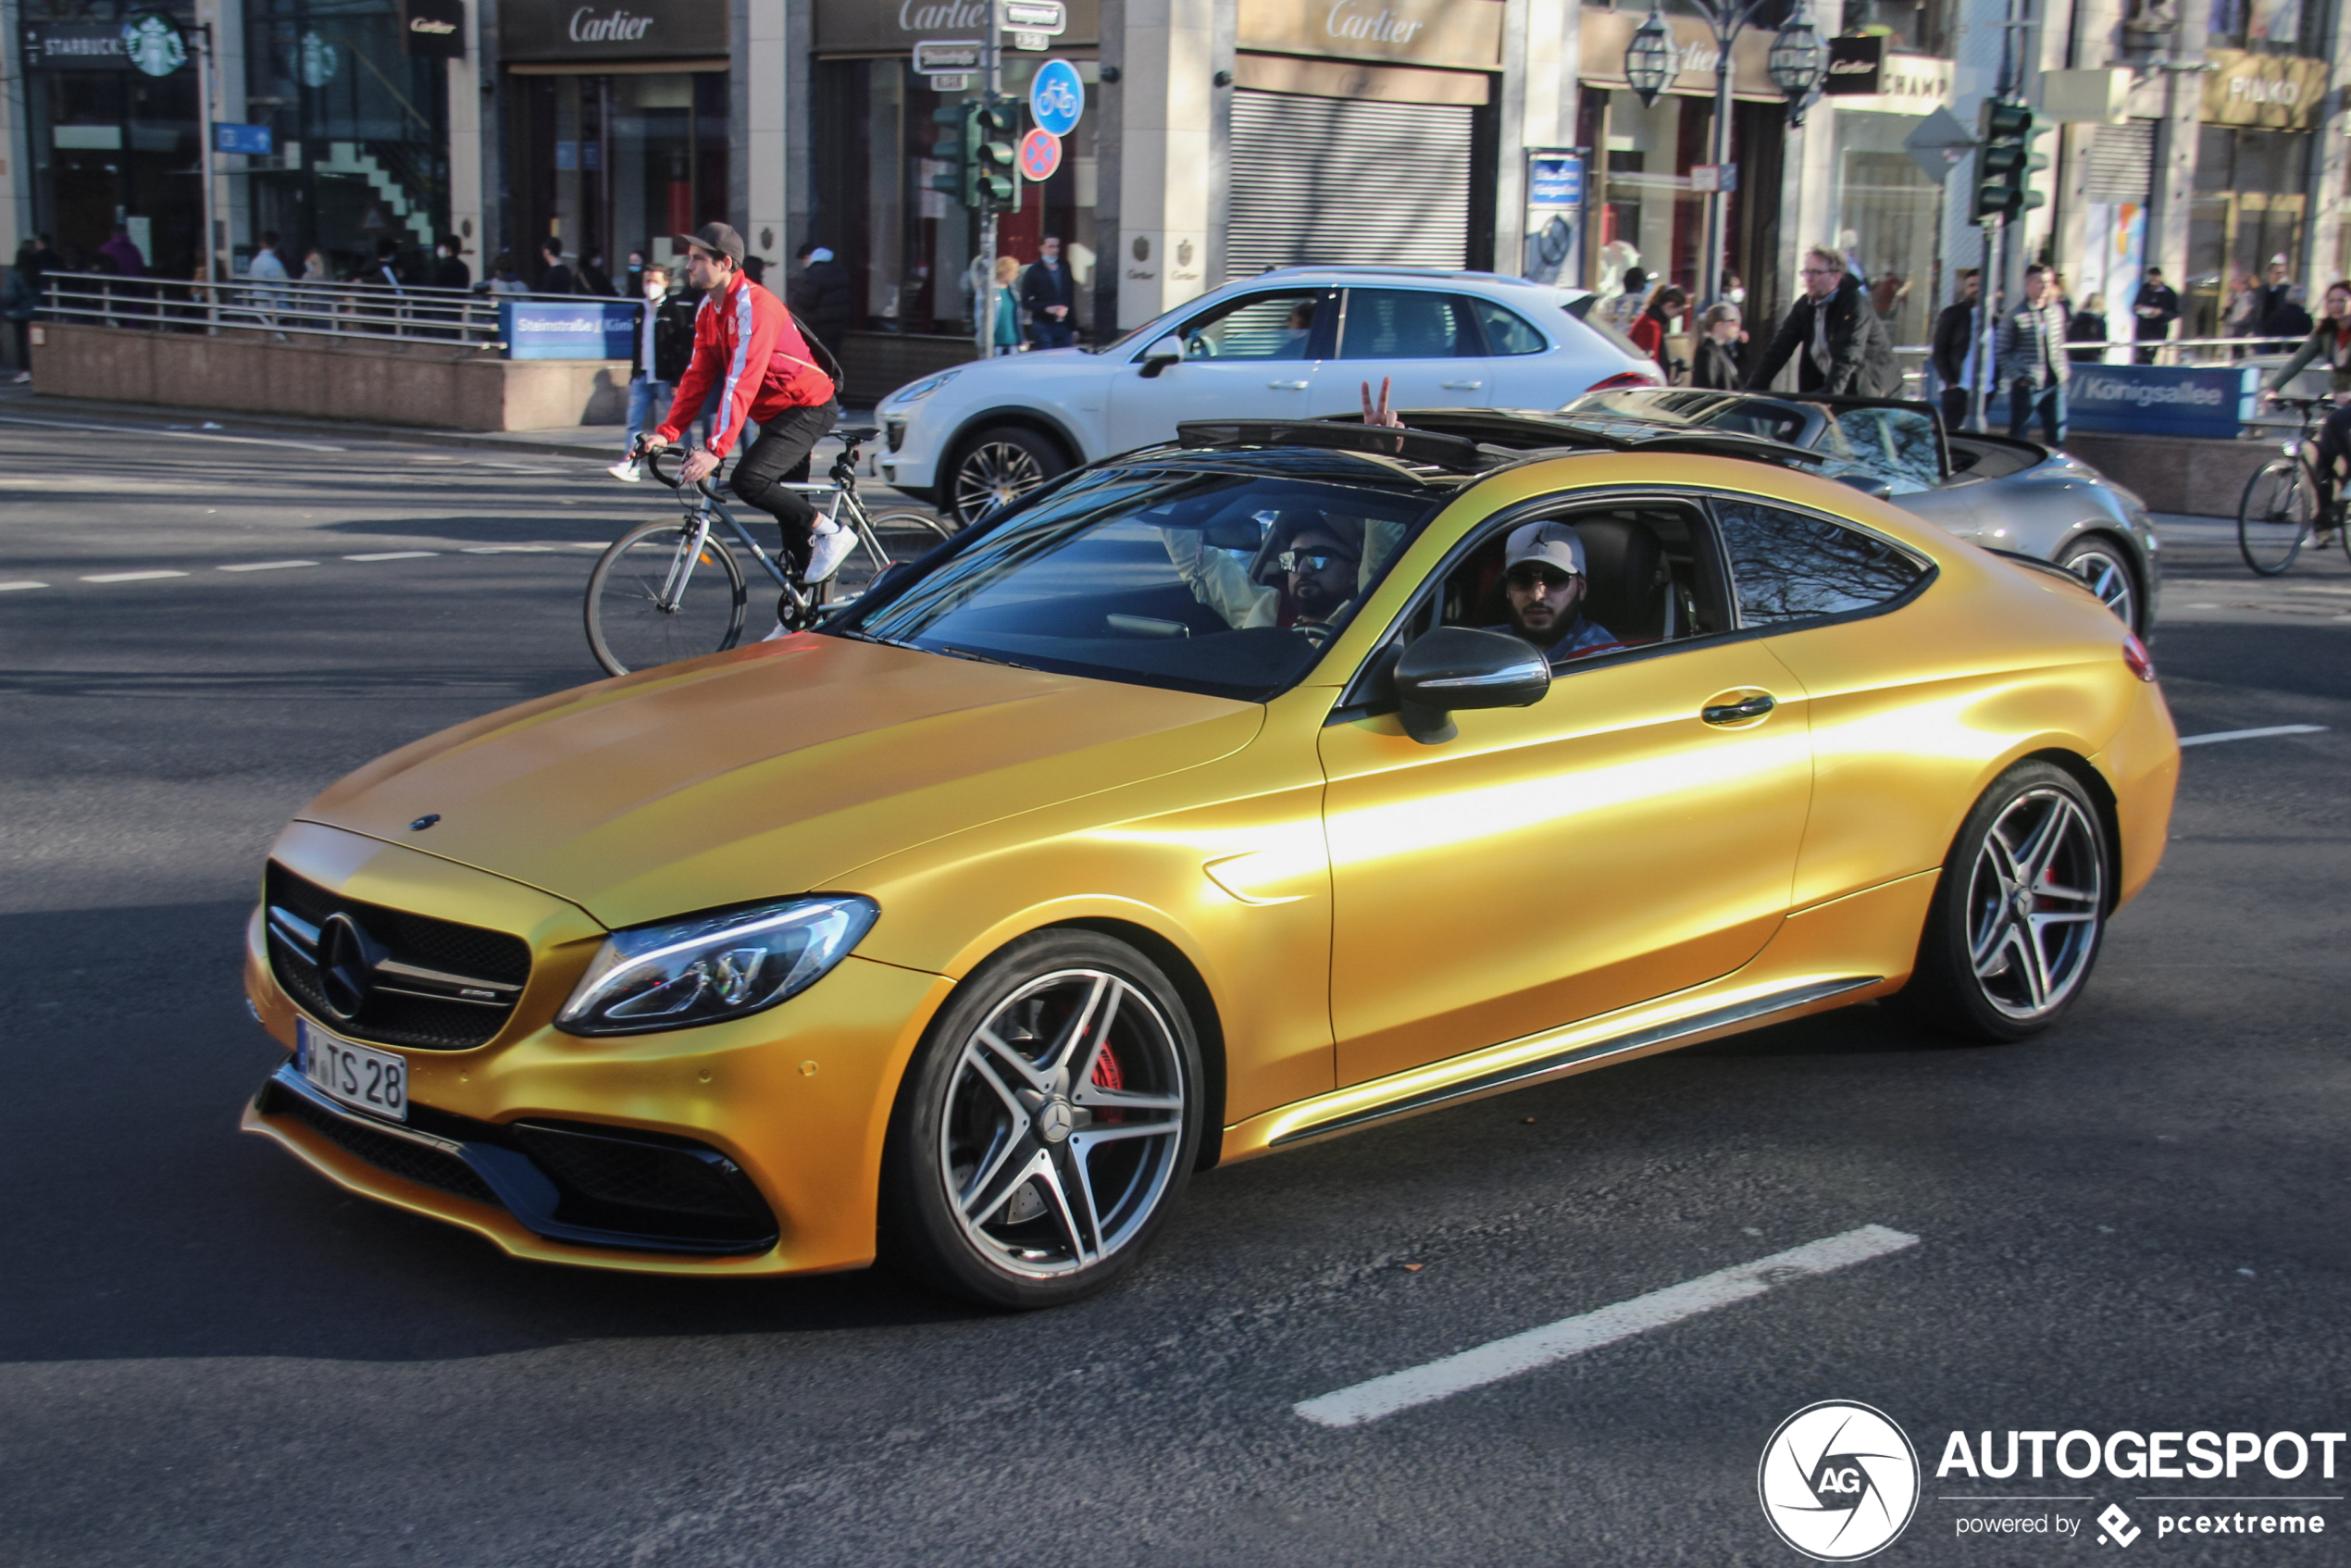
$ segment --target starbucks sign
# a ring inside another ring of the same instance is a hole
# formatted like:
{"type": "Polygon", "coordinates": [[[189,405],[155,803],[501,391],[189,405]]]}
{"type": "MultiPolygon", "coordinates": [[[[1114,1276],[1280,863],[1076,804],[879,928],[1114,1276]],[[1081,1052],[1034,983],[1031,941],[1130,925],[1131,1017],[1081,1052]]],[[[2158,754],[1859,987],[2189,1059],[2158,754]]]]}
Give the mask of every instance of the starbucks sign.
{"type": "Polygon", "coordinates": [[[168,76],[188,61],[188,52],[181,31],[174,19],[161,13],[151,12],[135,15],[121,25],[122,54],[134,69],[152,77],[168,76]]]}

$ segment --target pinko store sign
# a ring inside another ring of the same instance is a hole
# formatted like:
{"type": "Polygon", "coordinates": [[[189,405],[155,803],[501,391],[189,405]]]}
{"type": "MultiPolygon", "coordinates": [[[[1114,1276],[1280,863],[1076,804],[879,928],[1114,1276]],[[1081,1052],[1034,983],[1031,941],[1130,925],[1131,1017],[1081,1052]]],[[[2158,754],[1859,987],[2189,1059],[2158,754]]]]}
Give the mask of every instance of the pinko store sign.
{"type": "Polygon", "coordinates": [[[498,10],[502,54],[512,61],[595,61],[720,58],[729,54],[728,6],[707,0],[507,0],[498,10]]]}

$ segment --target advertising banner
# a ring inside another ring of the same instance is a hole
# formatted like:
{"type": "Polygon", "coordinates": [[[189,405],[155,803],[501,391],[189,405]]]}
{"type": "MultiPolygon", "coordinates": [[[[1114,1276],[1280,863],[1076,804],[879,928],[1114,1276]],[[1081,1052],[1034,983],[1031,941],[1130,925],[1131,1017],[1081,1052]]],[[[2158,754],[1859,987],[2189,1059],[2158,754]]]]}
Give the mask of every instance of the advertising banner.
{"type": "Polygon", "coordinates": [[[2072,373],[2068,390],[2069,421],[2073,428],[2085,430],[2233,440],[2254,411],[2261,370],[2252,365],[2208,367],[2171,367],[2128,365],[2079,366],[2072,373]]]}
{"type": "Polygon", "coordinates": [[[501,300],[501,334],[506,345],[505,357],[512,359],[629,359],[637,305],[630,302],[578,297],[568,299],[511,299],[501,300]]]}

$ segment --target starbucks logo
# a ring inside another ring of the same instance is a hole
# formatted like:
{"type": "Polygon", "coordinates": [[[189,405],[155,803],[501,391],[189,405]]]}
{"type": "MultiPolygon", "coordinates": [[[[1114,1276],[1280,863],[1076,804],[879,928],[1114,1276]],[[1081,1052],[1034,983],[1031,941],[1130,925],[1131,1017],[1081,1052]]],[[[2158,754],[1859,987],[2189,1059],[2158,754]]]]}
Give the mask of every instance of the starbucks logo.
{"type": "Polygon", "coordinates": [[[154,12],[133,17],[122,25],[121,35],[125,56],[136,69],[152,77],[168,76],[187,61],[188,52],[178,25],[170,18],[154,12]]]}

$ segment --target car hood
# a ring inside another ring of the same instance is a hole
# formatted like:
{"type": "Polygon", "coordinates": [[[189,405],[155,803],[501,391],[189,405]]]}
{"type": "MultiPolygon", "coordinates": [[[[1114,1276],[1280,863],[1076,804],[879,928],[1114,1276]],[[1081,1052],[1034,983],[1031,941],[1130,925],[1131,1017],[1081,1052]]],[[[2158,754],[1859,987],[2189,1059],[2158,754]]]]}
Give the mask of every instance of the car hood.
{"type": "Polygon", "coordinates": [[[703,909],[829,887],[865,863],[987,822],[1213,760],[1246,744],[1263,722],[1260,704],[983,664],[829,637],[806,634],[575,690],[474,721],[399,750],[333,785],[301,813],[303,819],[402,844],[543,890],[616,928],[703,909]]]}

